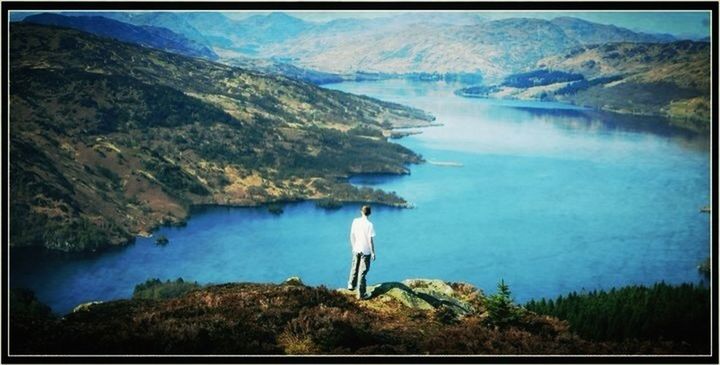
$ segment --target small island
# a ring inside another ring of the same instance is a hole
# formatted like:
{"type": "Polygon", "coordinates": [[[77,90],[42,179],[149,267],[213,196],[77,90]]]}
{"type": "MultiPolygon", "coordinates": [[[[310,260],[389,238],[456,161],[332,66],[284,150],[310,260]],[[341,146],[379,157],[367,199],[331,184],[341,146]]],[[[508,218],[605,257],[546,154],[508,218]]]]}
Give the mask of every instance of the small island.
{"type": "Polygon", "coordinates": [[[166,236],[162,235],[161,235],[156,238],[155,242],[157,245],[164,246],[168,244],[169,242],[169,240],[166,236]]]}

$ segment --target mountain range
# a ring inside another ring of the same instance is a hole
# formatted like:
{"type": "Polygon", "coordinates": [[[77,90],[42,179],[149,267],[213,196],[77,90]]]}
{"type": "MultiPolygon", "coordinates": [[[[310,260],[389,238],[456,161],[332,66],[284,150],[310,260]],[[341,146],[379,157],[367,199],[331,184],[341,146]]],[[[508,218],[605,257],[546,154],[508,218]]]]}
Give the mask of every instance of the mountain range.
{"type": "Polygon", "coordinates": [[[580,45],[588,44],[598,39],[622,40],[631,42],[640,40],[662,42],[670,40],[668,36],[635,33],[626,29],[587,22],[571,18],[559,18],[552,21],[526,18],[509,18],[468,25],[438,24],[420,22],[404,25],[387,21],[387,25],[375,27],[359,26],[355,29],[324,29],[310,30],[292,40],[264,47],[259,53],[266,57],[288,57],[304,67],[339,73],[349,73],[361,71],[401,74],[416,72],[437,73],[478,73],[488,80],[497,80],[507,75],[532,69],[538,60],[553,55],[562,54],[580,45]]]}
{"type": "Polygon", "coordinates": [[[296,67],[346,76],[362,72],[380,73],[392,75],[416,73],[444,74],[451,73],[476,73],[491,82],[498,81],[509,74],[532,70],[539,59],[569,51],[579,45],[613,42],[667,42],[676,40],[672,35],[642,33],[615,26],[596,23],[570,17],[560,17],[549,20],[524,18],[489,20],[480,15],[455,13],[401,13],[379,18],[338,19],[323,23],[306,21],[280,12],[234,19],[221,12],[70,12],[62,14],[76,16],[102,16],[136,25],[163,27],[212,49],[218,54],[225,54],[227,62],[236,56],[269,59],[289,63],[296,67]]]}

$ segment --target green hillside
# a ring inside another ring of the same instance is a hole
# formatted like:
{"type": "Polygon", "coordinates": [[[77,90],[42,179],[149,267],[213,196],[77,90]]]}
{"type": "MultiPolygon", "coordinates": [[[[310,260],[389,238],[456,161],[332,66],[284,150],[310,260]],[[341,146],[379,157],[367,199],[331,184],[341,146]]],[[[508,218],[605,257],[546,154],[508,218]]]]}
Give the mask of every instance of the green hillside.
{"type": "Polygon", "coordinates": [[[693,130],[708,130],[710,125],[710,44],[703,42],[681,41],[669,43],[612,43],[579,47],[568,53],[545,58],[537,62],[538,69],[532,72],[510,75],[499,85],[466,88],[457,91],[459,95],[468,96],[550,100],[569,102],[574,104],[617,113],[664,117],[680,127],[693,130]]]}
{"type": "Polygon", "coordinates": [[[428,125],[433,118],[420,111],[385,102],[324,89],[282,77],[269,77],[224,65],[127,44],[68,29],[12,23],[10,34],[10,120],[11,246],[37,245],[66,251],[93,250],[109,244],[121,244],[160,225],[184,222],[193,204],[254,205],[278,201],[330,198],[341,201],[373,202],[402,206],[407,202],[395,195],[373,190],[352,188],[345,179],[355,173],[408,173],[405,164],[422,161],[414,152],[386,140],[394,127],[428,125]]]}

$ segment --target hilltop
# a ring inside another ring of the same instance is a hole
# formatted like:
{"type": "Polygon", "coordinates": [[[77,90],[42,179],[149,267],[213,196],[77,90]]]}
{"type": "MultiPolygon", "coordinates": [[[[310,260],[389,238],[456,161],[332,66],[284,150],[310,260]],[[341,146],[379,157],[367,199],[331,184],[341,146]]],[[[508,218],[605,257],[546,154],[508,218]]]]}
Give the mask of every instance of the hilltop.
{"type": "Polygon", "coordinates": [[[56,317],[29,293],[17,290],[11,293],[11,352],[17,354],[375,354],[486,354],[507,355],[516,354],[686,354],[701,351],[682,341],[640,340],[589,341],[572,332],[567,322],[545,315],[539,315],[513,303],[508,289],[489,296],[467,283],[448,283],[438,280],[417,279],[381,284],[368,288],[373,298],[360,302],[346,291],[306,286],[297,277],[280,284],[231,283],[201,287],[181,281],[171,282],[150,281],[137,287],[133,299],[81,305],[63,318],[56,317]]]}
{"type": "Polygon", "coordinates": [[[66,16],[49,13],[44,13],[26,17],[22,22],[58,26],[77,29],[86,32],[127,42],[135,43],[141,45],[193,57],[199,57],[217,61],[218,57],[209,47],[189,39],[182,35],[173,32],[166,28],[147,25],[143,26],[138,26],[99,16],[66,16]]]}
{"type": "Polygon", "coordinates": [[[146,48],[65,28],[11,22],[10,37],[10,107],[11,246],[37,245],[65,251],[95,250],[109,244],[125,244],[138,234],[147,234],[160,224],[180,224],[187,218],[190,206],[212,204],[250,206],[268,203],[310,199],[340,202],[371,202],[403,207],[408,203],[397,195],[367,188],[358,189],[346,182],[349,175],[363,173],[408,174],[406,164],[422,162],[422,158],[404,147],[387,141],[393,128],[429,125],[434,118],[416,109],[331,90],[279,76],[269,76],[213,62],[146,48]]]}

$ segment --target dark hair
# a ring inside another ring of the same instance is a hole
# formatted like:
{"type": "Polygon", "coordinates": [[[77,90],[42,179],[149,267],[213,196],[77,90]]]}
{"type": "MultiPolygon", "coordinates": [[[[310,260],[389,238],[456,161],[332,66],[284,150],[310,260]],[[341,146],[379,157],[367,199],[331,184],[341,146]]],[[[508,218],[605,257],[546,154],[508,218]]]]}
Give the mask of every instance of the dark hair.
{"type": "Polygon", "coordinates": [[[371,214],[371,207],[368,205],[364,205],[361,209],[362,213],[366,216],[372,215],[371,214]]]}

